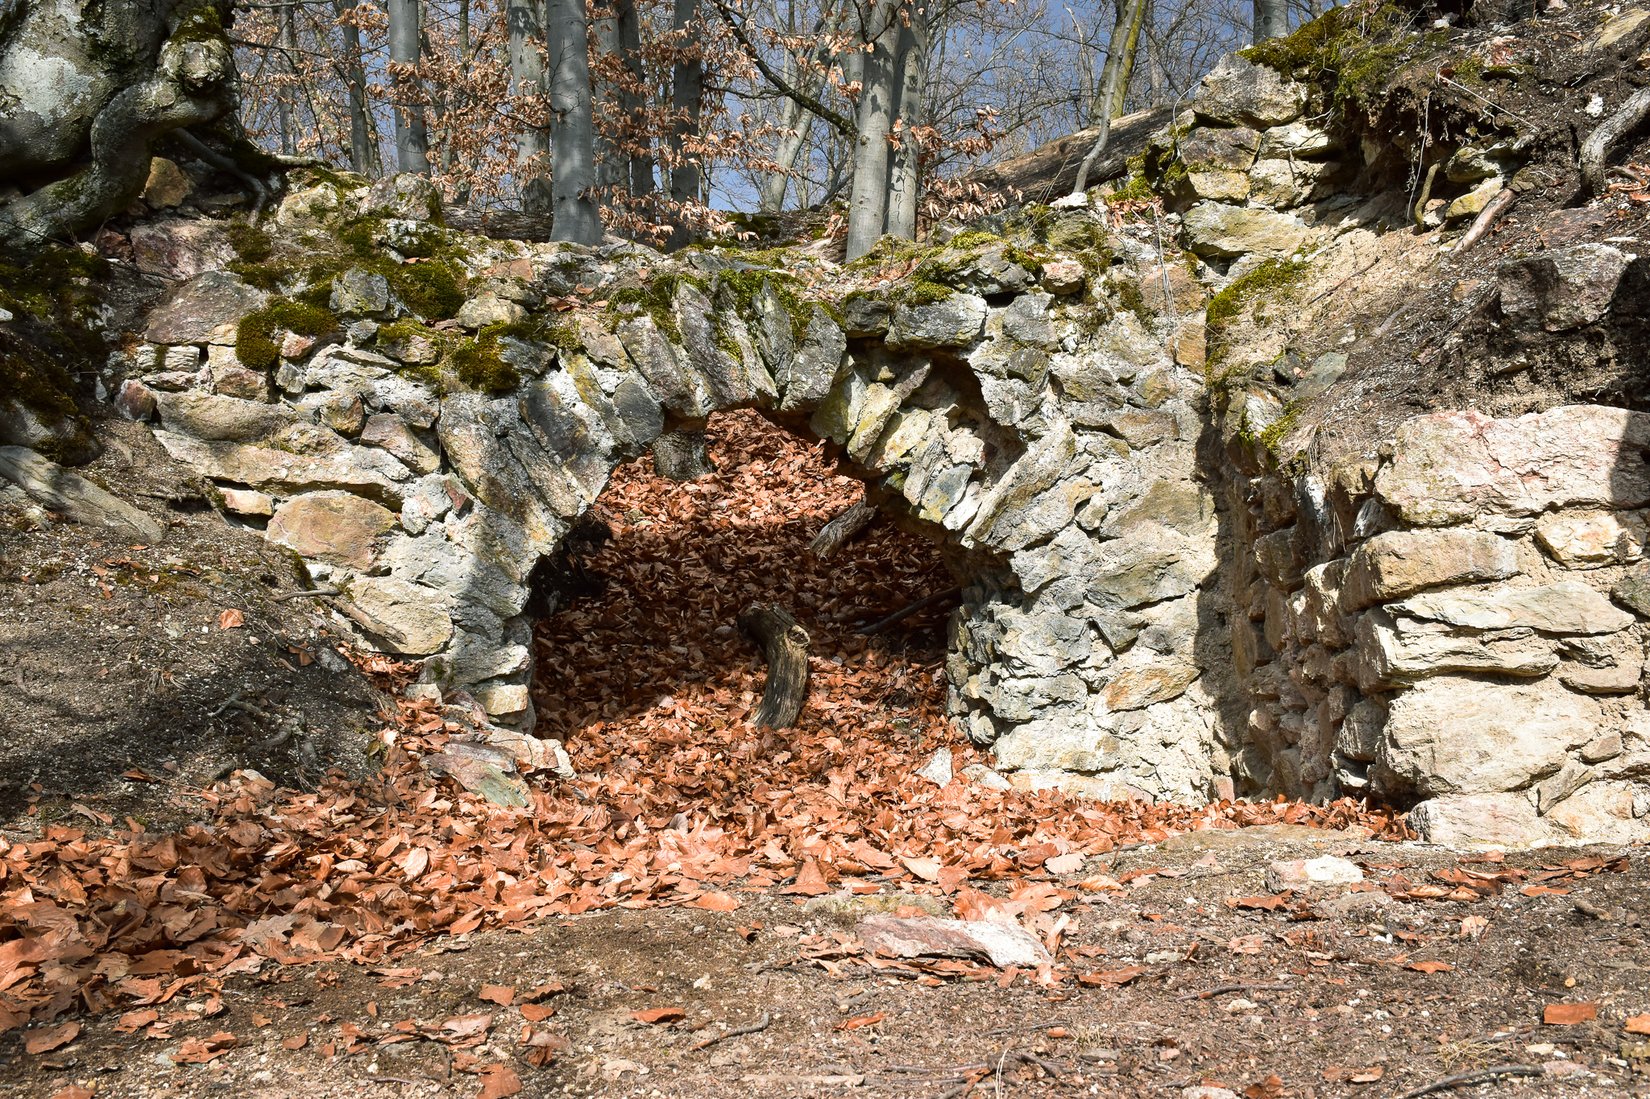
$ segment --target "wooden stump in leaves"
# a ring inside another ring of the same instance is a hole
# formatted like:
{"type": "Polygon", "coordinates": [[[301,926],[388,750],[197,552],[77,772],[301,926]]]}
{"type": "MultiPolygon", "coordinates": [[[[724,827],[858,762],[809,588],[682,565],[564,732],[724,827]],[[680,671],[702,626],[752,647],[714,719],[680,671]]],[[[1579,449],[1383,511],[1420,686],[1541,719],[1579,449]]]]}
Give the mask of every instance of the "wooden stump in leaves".
{"type": "Polygon", "coordinates": [[[748,607],[739,615],[738,624],[743,635],[761,648],[769,669],[761,702],[751,720],[759,726],[786,728],[794,725],[805,700],[808,674],[807,655],[811,639],[807,631],[784,609],[774,604],[756,603],[748,607]]]}

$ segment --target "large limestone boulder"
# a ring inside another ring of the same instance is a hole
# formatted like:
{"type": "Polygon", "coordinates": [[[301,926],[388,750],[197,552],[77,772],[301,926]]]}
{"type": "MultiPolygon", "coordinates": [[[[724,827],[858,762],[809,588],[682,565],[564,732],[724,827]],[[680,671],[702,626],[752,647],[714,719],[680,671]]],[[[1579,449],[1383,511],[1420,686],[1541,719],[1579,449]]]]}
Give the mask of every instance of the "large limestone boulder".
{"type": "Polygon", "coordinates": [[[169,430],[204,440],[250,442],[262,439],[297,422],[296,414],[286,406],[193,390],[177,392],[156,392],[153,398],[162,426],[169,430]]]}
{"type": "Polygon", "coordinates": [[[1613,633],[1633,625],[1634,616],[1615,607],[1603,594],[1588,585],[1572,580],[1527,589],[1502,586],[1459,589],[1418,595],[1394,605],[1393,612],[1471,630],[1499,630],[1532,629],[1543,633],[1591,635],[1613,633]]]}
{"type": "Polygon", "coordinates": [[[1424,796],[1498,793],[1526,788],[1539,779],[1560,771],[1572,750],[1596,737],[1602,720],[1601,705],[1550,680],[1526,685],[1441,675],[1399,695],[1391,704],[1377,769],[1378,784],[1386,794],[1412,790],[1424,796]]]}
{"type": "Polygon", "coordinates": [[[150,315],[144,338],[155,344],[198,344],[203,343],[234,344],[239,319],[267,304],[267,296],[234,276],[220,271],[208,271],[186,282],[150,315]]]}
{"type": "Polygon", "coordinates": [[[1265,66],[1258,65],[1234,53],[1224,58],[1204,77],[1193,99],[1193,110],[1200,119],[1229,126],[1249,126],[1261,129],[1287,124],[1301,117],[1307,101],[1306,87],[1265,66]]]}
{"type": "Polygon", "coordinates": [[[1470,522],[1484,529],[1525,530],[1534,516],[1561,508],[1634,509],[1650,504],[1650,414],[1595,405],[1570,405],[1508,419],[1495,419],[1470,410],[1429,414],[1406,421],[1396,430],[1391,461],[1376,476],[1376,493],[1403,520],[1423,527],[1470,522]]]}
{"type": "MultiPolygon", "coordinates": [[[[425,656],[441,651],[453,637],[454,629],[452,619],[443,608],[444,600],[441,594],[433,589],[392,577],[356,578],[349,590],[349,598],[356,612],[367,620],[366,627],[390,646],[392,651],[409,656],[425,656]]],[[[498,712],[488,706],[489,713],[498,712]]]]}
{"type": "Polygon", "coordinates": [[[1183,226],[1189,249],[1200,256],[1229,259],[1251,254],[1272,258],[1287,257],[1299,251],[1314,235],[1312,230],[1295,215],[1266,209],[1238,206],[1223,202],[1205,201],[1193,206],[1183,214],[1183,226]]]}

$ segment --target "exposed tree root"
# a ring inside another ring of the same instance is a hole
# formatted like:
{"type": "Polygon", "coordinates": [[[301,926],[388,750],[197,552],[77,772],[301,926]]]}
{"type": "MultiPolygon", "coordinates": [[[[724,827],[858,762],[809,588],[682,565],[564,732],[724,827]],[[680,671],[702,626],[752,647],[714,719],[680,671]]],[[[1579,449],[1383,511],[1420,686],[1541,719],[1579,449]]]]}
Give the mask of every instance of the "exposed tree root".
{"type": "Polygon", "coordinates": [[[751,719],[758,726],[788,728],[794,724],[805,700],[808,676],[807,655],[811,637],[789,612],[774,604],[756,603],[746,608],[738,617],[741,633],[762,648],[769,671],[761,702],[751,719]]]}
{"type": "Polygon", "coordinates": [[[1604,120],[1583,142],[1579,156],[1579,165],[1585,196],[1595,196],[1603,194],[1606,188],[1607,160],[1614,146],[1642,125],[1650,113],[1650,86],[1638,90],[1614,113],[1604,120]]]}

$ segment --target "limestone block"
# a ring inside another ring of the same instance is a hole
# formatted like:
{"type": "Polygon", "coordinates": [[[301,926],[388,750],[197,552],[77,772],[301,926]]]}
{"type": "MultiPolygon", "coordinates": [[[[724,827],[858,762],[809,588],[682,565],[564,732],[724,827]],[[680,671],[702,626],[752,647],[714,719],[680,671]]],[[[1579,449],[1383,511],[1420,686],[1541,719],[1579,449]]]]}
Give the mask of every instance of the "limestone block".
{"type": "Polygon", "coordinates": [[[1633,616],[1613,606],[1601,592],[1577,580],[1535,587],[1517,588],[1504,585],[1447,590],[1416,595],[1392,606],[1393,613],[1476,630],[1508,630],[1526,628],[1550,634],[1611,634],[1633,624],[1633,616]]]}
{"type": "Polygon", "coordinates": [[[1650,570],[1641,570],[1618,581],[1611,589],[1612,598],[1619,604],[1630,609],[1642,618],[1650,618],[1650,570]]]}
{"type": "Polygon", "coordinates": [[[996,765],[1000,770],[1056,770],[1092,773],[1115,769],[1120,762],[1118,737],[1089,720],[1057,718],[1024,722],[998,738],[992,746],[996,765]]]}
{"type": "Polygon", "coordinates": [[[1493,176],[1478,183],[1473,189],[1449,202],[1443,213],[1444,224],[1452,224],[1474,218],[1481,213],[1504,187],[1504,182],[1500,176],[1493,176]]]}
{"type": "Polygon", "coordinates": [[[1244,125],[1266,128],[1293,122],[1300,117],[1306,104],[1307,92],[1305,87],[1270,68],[1258,65],[1233,53],[1223,58],[1211,72],[1204,77],[1193,99],[1193,110],[1199,118],[1229,125],[1244,125]]]}
{"type": "Polygon", "coordinates": [[[1079,261],[1066,257],[1059,257],[1043,264],[1039,277],[1044,288],[1054,295],[1064,296],[1075,293],[1083,288],[1086,282],[1086,271],[1079,261]]]}
{"type": "Polygon", "coordinates": [[[171,296],[149,315],[145,338],[156,344],[234,344],[236,336],[236,326],[241,318],[267,304],[267,295],[230,274],[218,271],[209,271],[192,278],[174,291],[171,296]]]}
{"type": "Polygon", "coordinates": [[[442,204],[439,188],[426,176],[410,173],[398,173],[375,181],[367,188],[354,196],[359,203],[362,216],[401,219],[413,221],[437,221],[441,218],[442,204]]]}
{"type": "Polygon", "coordinates": [[[1376,491],[1385,504],[1406,521],[1426,527],[1473,521],[1480,527],[1518,530],[1529,524],[1529,517],[1564,508],[1635,509],[1650,504],[1650,414],[1592,405],[1570,405],[1508,419],[1494,419],[1470,410],[1429,414],[1406,421],[1396,432],[1393,458],[1376,476],[1376,491]]]}
{"type": "Polygon", "coordinates": [[[1164,660],[1147,665],[1123,668],[1107,683],[1100,697],[1107,710],[1113,712],[1142,709],[1180,697],[1199,677],[1199,669],[1189,664],[1164,660]]]}
{"type": "Polygon", "coordinates": [[[206,440],[249,442],[261,440],[297,422],[297,415],[287,406],[202,392],[198,391],[154,394],[161,425],[168,430],[206,440]]]}
{"type": "Polygon", "coordinates": [[[438,407],[436,397],[424,382],[404,371],[399,363],[382,355],[358,349],[334,346],[323,350],[303,368],[298,382],[304,389],[337,391],[360,396],[367,408],[374,412],[393,412],[415,428],[426,428],[434,425],[438,407]]]}
{"type": "Polygon", "coordinates": [[[800,345],[787,364],[774,365],[774,374],[781,396],[780,407],[782,411],[792,411],[807,407],[819,401],[829,389],[846,355],[847,343],[842,330],[824,310],[815,308],[810,317],[800,345]]]}
{"type": "Polygon", "coordinates": [[[1261,137],[1259,132],[1245,126],[1216,127],[1200,126],[1194,128],[1179,142],[1178,153],[1181,163],[1189,170],[1209,169],[1245,171],[1254,164],[1261,137]]]}
{"type": "Polygon", "coordinates": [[[1242,204],[1251,196],[1251,177],[1244,171],[1232,169],[1205,168],[1188,170],[1182,184],[1176,188],[1176,197],[1187,202],[1204,200],[1223,203],[1242,204]]]}
{"type": "Polygon", "coordinates": [[[1430,678],[1392,700],[1379,762],[1387,788],[1411,789],[1423,796],[1496,793],[1521,789],[1560,770],[1572,750],[1590,741],[1598,732],[1603,714],[1597,701],[1571,692],[1551,680],[1530,684],[1506,684],[1452,676],[1430,678]]]}
{"type": "Polygon", "coordinates": [[[1586,243],[1542,252],[1503,263],[1497,273],[1502,313],[1515,320],[1536,323],[1549,332],[1572,330],[1598,320],[1609,309],[1632,257],[1606,244],[1586,243]]]}
{"type": "Polygon", "coordinates": [[[1447,624],[1422,621],[1403,615],[1389,615],[1377,609],[1359,619],[1355,631],[1361,672],[1359,684],[1363,690],[1374,690],[1443,673],[1477,671],[1524,677],[1541,676],[1559,664],[1552,643],[1528,628],[1485,631],[1456,629],[1447,624]]]}
{"type": "Polygon", "coordinates": [[[378,558],[378,564],[396,577],[444,592],[456,603],[474,603],[485,607],[501,618],[510,618],[520,613],[527,597],[527,589],[498,564],[451,540],[438,527],[422,536],[395,535],[390,539],[378,558]]]}
{"type": "Polygon", "coordinates": [[[333,280],[329,301],[332,312],[345,317],[382,316],[390,311],[392,296],[390,285],[383,275],[353,266],[343,272],[333,280]]]}
{"type": "Polygon", "coordinates": [[[1314,127],[1304,121],[1296,121],[1267,129],[1263,134],[1259,154],[1260,158],[1315,157],[1336,151],[1340,146],[1338,138],[1328,131],[1314,127]]]}
{"type": "Polygon", "coordinates": [[[1635,631],[1625,631],[1602,637],[1569,637],[1559,644],[1559,653],[1564,658],[1557,672],[1559,680],[1573,689],[1589,694],[1605,695],[1630,693],[1637,690],[1645,669],[1645,647],[1635,631]]]}
{"type": "Polygon", "coordinates": [[[266,531],[268,540],[287,547],[302,556],[364,568],[372,563],[378,540],[396,525],[396,516],[386,508],[347,491],[321,491],[302,494],[285,501],[276,508],[266,531]]]}
{"type": "Polygon", "coordinates": [[[1201,256],[1216,258],[1235,258],[1251,254],[1274,258],[1286,257],[1296,252],[1315,236],[1314,231],[1294,215],[1260,208],[1243,207],[1220,202],[1204,201],[1193,206],[1183,214],[1183,227],[1190,250],[1201,256]]]}
{"type": "Polygon", "coordinates": [[[1555,805],[1546,812],[1544,820],[1560,841],[1612,844],[1638,844],[1650,839],[1650,812],[1643,783],[1626,781],[1595,781],[1555,805]]]}
{"type": "Polygon", "coordinates": [[[1366,698],[1359,700],[1346,711],[1336,735],[1335,748],[1339,754],[1354,761],[1373,762],[1378,755],[1387,717],[1387,706],[1378,699],[1366,698]]]}
{"type": "Polygon", "coordinates": [[[1315,858],[1273,861],[1268,865],[1266,875],[1266,889],[1270,892],[1280,892],[1284,890],[1307,891],[1342,885],[1356,884],[1364,880],[1364,874],[1358,866],[1347,859],[1326,855],[1315,858]]]}
{"type": "Polygon", "coordinates": [[[252,490],[227,488],[219,490],[224,509],[233,514],[256,518],[264,518],[272,516],[274,512],[274,501],[270,495],[252,490]]]}
{"type": "Polygon", "coordinates": [[[304,444],[285,438],[281,441],[294,449],[198,439],[159,429],[154,434],[172,457],[212,479],[278,492],[300,492],[318,489],[344,489],[385,501],[398,501],[404,484],[412,474],[398,459],[378,450],[351,446],[330,432],[325,433],[335,445],[323,450],[295,448],[304,444]]]}
{"type": "Polygon", "coordinates": [[[463,302],[455,318],[462,326],[476,331],[494,324],[505,325],[516,324],[526,320],[529,314],[523,306],[496,293],[485,292],[463,302]]]}
{"type": "Polygon", "coordinates": [[[372,623],[371,632],[388,645],[390,651],[410,656],[426,656],[440,651],[454,635],[453,621],[444,608],[445,602],[441,593],[429,588],[392,577],[358,577],[350,585],[348,596],[355,609],[372,623]]]}
{"type": "Polygon", "coordinates": [[[1276,209],[1285,209],[1303,205],[1319,197],[1328,190],[1326,182],[1331,179],[1339,168],[1338,163],[1297,159],[1259,159],[1247,172],[1250,200],[1276,209]]]}
{"type": "Polygon", "coordinates": [[[954,293],[935,302],[923,304],[900,304],[895,307],[884,344],[891,351],[900,352],[927,349],[965,347],[977,340],[983,331],[988,310],[985,300],[974,294],[954,293]]]}
{"type": "Polygon", "coordinates": [[[22,446],[0,446],[0,484],[10,481],[35,501],[77,523],[108,527],[119,531],[123,537],[136,537],[150,543],[160,541],[164,537],[165,527],[146,513],[105,490],[79,474],[61,466],[33,450],[22,446]]]}
{"type": "Polygon", "coordinates": [[[1552,843],[1552,832],[1538,816],[1528,797],[1522,794],[1500,793],[1445,796],[1424,801],[1414,807],[1409,814],[1409,824],[1424,841],[1458,849],[1487,848],[1517,849],[1552,843]]]}
{"type": "Polygon", "coordinates": [[[1585,568],[1633,561],[1643,556],[1645,544],[1650,538],[1646,512],[1570,511],[1543,516],[1536,524],[1536,541],[1553,559],[1569,568],[1585,568]]]}
{"type": "Polygon", "coordinates": [[[1351,613],[1378,602],[1388,602],[1426,589],[1446,585],[1506,579],[1518,574],[1516,543],[1488,532],[1469,530],[1414,530],[1382,532],[1365,542],[1349,558],[1341,590],[1342,610],[1351,613]]]}
{"type": "Polygon", "coordinates": [[[421,534],[430,524],[439,520],[451,510],[453,501],[446,478],[438,474],[431,474],[422,478],[405,488],[400,515],[400,523],[402,528],[415,535],[421,534]]]}
{"type": "Polygon", "coordinates": [[[384,412],[366,418],[358,439],[362,445],[379,447],[398,458],[416,474],[422,475],[433,472],[440,466],[440,457],[435,451],[409,429],[399,417],[384,412]]]}

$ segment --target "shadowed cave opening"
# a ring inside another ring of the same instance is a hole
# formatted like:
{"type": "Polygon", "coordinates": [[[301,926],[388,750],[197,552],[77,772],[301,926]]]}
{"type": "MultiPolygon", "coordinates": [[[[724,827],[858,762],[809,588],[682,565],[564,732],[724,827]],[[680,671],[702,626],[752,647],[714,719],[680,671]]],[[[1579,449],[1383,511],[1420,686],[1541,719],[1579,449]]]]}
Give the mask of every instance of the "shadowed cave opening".
{"type": "Polygon", "coordinates": [[[775,766],[823,776],[851,756],[864,757],[864,779],[887,767],[889,779],[920,766],[940,746],[973,753],[945,715],[946,622],[956,598],[928,606],[866,637],[862,628],[957,584],[935,545],[882,516],[826,561],[806,548],[823,525],[862,496],[861,482],[837,473],[822,444],[810,444],[751,410],[713,416],[707,430],[715,472],[685,484],[658,475],[648,455],[618,467],[591,513],[612,535],[579,559],[587,580],[566,586],[557,607],[536,623],[533,697],[542,735],[561,737],[579,773],[617,770],[676,779],[684,772],[702,772],[706,794],[728,783],[732,771],[749,778],[775,766]],[[759,729],[746,723],[762,692],[768,668],[735,623],[740,612],[753,602],[775,603],[791,612],[810,635],[808,696],[795,729],[759,729]]]}

